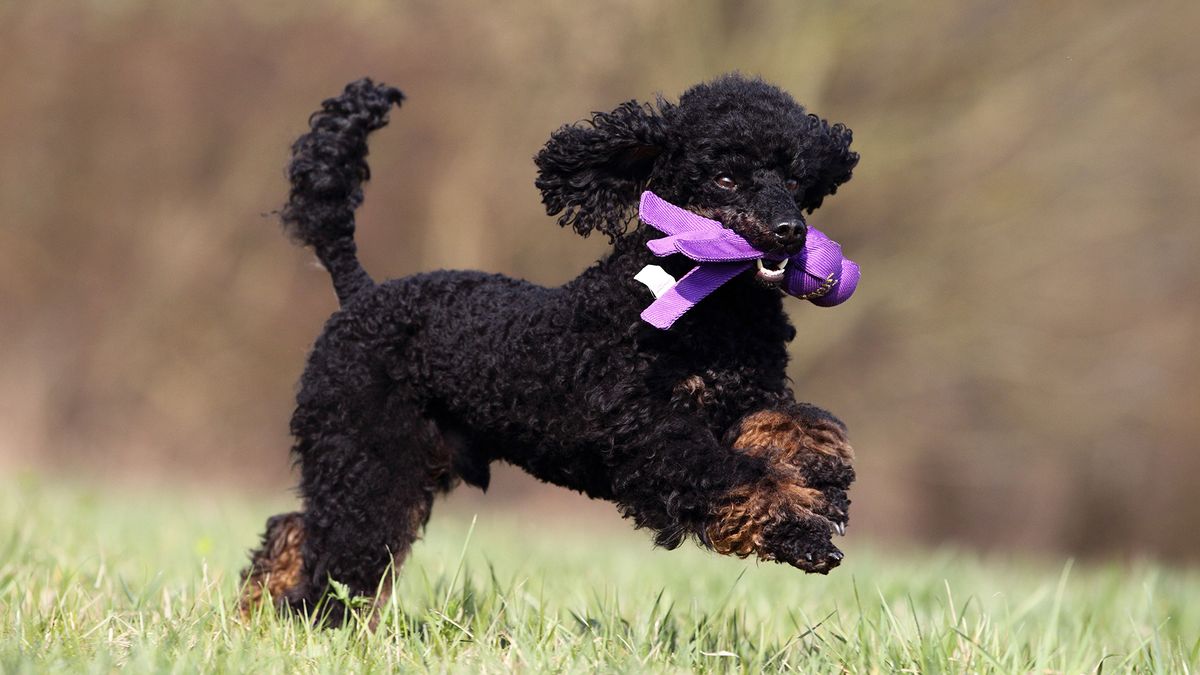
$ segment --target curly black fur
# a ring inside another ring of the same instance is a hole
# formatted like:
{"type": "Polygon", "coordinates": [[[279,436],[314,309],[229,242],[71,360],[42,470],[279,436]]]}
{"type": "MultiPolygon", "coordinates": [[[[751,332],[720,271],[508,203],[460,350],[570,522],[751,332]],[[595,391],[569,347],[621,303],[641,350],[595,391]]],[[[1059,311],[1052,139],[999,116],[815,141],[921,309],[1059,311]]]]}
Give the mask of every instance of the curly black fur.
{"type": "Polygon", "coordinates": [[[370,171],[366,159],[368,134],[387,125],[390,107],[402,103],[404,96],[397,88],[376,85],[365,78],[347,85],[342,96],[325,100],[321,109],[309,117],[311,132],[301,136],[292,147],[293,158],[287,173],[291,186],[288,202],[280,213],[285,230],[298,241],[312,247],[331,275],[341,305],[362,289],[373,286],[373,281],[358,262],[353,237],[355,227],[354,212],[363,200],[362,184],[370,179],[370,171]]]}
{"type": "Polygon", "coordinates": [[[401,561],[427,519],[433,497],[461,480],[486,489],[491,461],[507,460],[543,480],[616,503],[622,514],[655,533],[656,543],[671,549],[690,536],[708,546],[711,525],[745,512],[744,495],[775,505],[753,552],[810,571],[826,572],[842,558],[829,537],[846,519],[849,456],[840,421],[812,406],[796,406],[786,373],[787,343],[797,334],[783,312],[781,295],[744,275],[722,286],[665,332],[638,318],[652,297],[633,277],[644,265],[658,261],[678,277],[692,265],[685,259],[654,260],[644,243],[656,233],[629,227],[640,191],[649,187],[666,199],[718,219],[764,248],[795,248],[798,240],[779,236],[778,222],[798,223],[850,177],[858,156],[849,150],[850,131],[809,114],[780,89],[759,80],[730,75],[685,92],[678,103],[626,104],[555,132],[535,160],[546,211],[584,236],[597,229],[614,240],[613,252],[562,287],[547,288],[499,275],[467,271],[427,273],[374,285],[355,259],[353,210],[362,200],[361,184],[367,177],[365,135],[384,125],[401,92],[363,79],[350,85],[312,117],[312,131],[296,143],[291,167],[292,193],[282,216],[292,234],[314,248],[331,273],[343,307],[330,318],[308,359],[291,425],[304,502],[303,581],[286,591],[285,602],[312,608],[333,578],[359,594],[373,594],[388,563],[401,561]],[[752,412],[775,409],[791,417],[811,446],[784,453],[738,451],[740,421],[752,412]],[[781,495],[799,482],[823,497],[791,508],[781,495]],[[779,465],[782,456],[809,458],[804,465],[779,465]]]}
{"type": "Polygon", "coordinates": [[[534,158],[540,174],[534,184],[541,190],[548,213],[564,212],[558,220],[560,225],[571,225],[579,234],[586,236],[596,228],[613,239],[623,233],[634,212],[638,197],[645,188],[655,162],[667,142],[667,129],[662,119],[648,106],[630,100],[608,113],[596,112],[586,124],[564,126],[553,133],[545,148],[534,158]]]}

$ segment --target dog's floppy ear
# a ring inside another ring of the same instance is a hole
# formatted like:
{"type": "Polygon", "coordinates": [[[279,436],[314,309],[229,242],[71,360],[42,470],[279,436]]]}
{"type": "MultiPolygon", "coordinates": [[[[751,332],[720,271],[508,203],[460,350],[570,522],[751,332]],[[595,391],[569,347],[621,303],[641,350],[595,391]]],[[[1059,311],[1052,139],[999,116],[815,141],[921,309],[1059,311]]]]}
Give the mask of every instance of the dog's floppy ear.
{"type": "Polygon", "coordinates": [[[561,214],[558,219],[560,225],[573,227],[583,237],[598,229],[612,240],[624,233],[657,160],[666,149],[667,136],[665,121],[653,107],[629,100],[609,113],[594,113],[590,120],[557,129],[534,159],[539,172],[535,184],[542,194],[542,200],[549,215],[561,214]]]}
{"type": "Polygon", "coordinates": [[[799,206],[810,213],[820,206],[826,196],[835,194],[839,186],[850,180],[852,171],[859,161],[859,155],[849,149],[853,138],[852,131],[841,123],[831,124],[815,115],[810,115],[810,125],[814,128],[810,137],[815,145],[806,154],[815,160],[815,165],[822,167],[815,183],[806,190],[799,206]]]}

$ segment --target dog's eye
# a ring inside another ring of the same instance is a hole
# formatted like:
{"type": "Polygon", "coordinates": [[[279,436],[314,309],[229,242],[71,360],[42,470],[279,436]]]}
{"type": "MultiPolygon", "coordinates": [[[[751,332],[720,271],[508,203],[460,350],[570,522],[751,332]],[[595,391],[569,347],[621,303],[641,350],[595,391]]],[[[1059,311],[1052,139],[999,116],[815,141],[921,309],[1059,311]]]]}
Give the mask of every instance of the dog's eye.
{"type": "Polygon", "coordinates": [[[784,183],[785,189],[794,194],[798,191],[800,186],[798,180],[794,178],[786,179],[784,183]]]}
{"type": "Polygon", "coordinates": [[[731,190],[736,189],[737,183],[734,179],[727,175],[720,175],[714,178],[714,183],[719,187],[726,190],[731,190]]]}

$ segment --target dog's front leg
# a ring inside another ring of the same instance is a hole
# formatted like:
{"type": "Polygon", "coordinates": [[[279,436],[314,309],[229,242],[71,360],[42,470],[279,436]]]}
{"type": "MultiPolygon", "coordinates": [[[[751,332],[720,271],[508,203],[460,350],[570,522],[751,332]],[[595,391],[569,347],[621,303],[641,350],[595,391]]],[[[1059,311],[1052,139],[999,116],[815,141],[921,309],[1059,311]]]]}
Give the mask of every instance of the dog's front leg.
{"type": "Polygon", "coordinates": [[[829,413],[809,404],[794,404],[750,413],[730,429],[725,440],[735,454],[761,459],[766,465],[763,478],[756,483],[741,486],[725,495],[705,533],[708,544],[719,553],[784,562],[809,572],[826,573],[842,561],[842,553],[832,542],[833,535],[844,535],[850,503],[846,493],[855,476],[852,464],[853,450],[847,440],[845,426],[829,413]]]}
{"type": "Polygon", "coordinates": [[[812,406],[796,405],[754,412],[736,424],[722,444],[703,427],[677,417],[663,422],[650,434],[646,434],[617,469],[614,494],[624,514],[641,526],[657,530],[657,543],[673,549],[689,534],[720,553],[787,562],[805,571],[825,573],[840,563],[842,555],[830,538],[844,531],[849,503],[845,492],[855,476],[849,462],[853,455],[842,425],[834,417],[812,406]]]}

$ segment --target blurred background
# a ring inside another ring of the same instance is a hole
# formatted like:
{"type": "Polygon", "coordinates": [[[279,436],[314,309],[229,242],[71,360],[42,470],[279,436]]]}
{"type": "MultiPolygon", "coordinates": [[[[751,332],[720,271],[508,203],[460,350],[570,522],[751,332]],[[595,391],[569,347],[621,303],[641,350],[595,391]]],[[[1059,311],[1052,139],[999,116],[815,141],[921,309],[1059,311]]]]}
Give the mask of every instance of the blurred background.
{"type": "MultiPolygon", "coordinates": [[[[851,537],[1088,555],[1154,555],[1177,560],[1200,558],[1200,263],[1200,53],[1195,43],[1200,4],[1006,1],[899,3],[766,1],[482,3],[451,1],[258,2],[159,0],[0,0],[0,470],[83,477],[90,481],[180,483],[285,494],[292,484],[286,430],[294,389],[309,345],[336,304],[327,275],[282,236],[270,212],[283,203],[286,150],[320,100],[364,73],[402,87],[410,99],[372,143],[373,181],[360,217],[360,255],[376,279],[436,268],[476,268],[560,284],[605,252],[605,241],[562,232],[541,210],[531,158],[554,128],[630,99],[675,98],[690,85],[734,69],[777,82],[818,114],[851,126],[862,159],[853,179],[811,219],[861,264],[865,275],[854,300],[832,311],[790,302],[799,334],[792,351],[797,392],[846,419],[860,456],[851,537]]],[[[620,527],[613,509],[509,471],[486,497],[464,487],[442,508],[543,510],[620,527]]]]}

